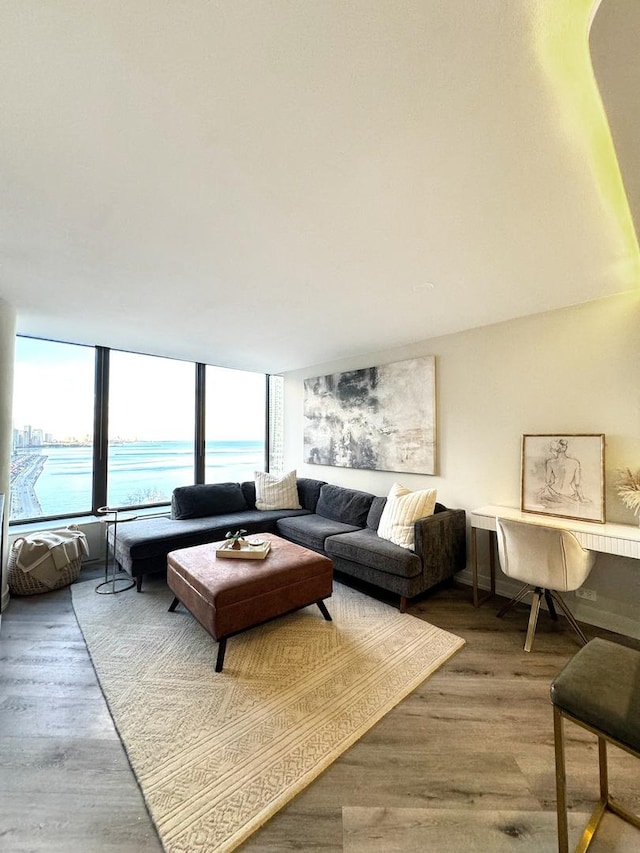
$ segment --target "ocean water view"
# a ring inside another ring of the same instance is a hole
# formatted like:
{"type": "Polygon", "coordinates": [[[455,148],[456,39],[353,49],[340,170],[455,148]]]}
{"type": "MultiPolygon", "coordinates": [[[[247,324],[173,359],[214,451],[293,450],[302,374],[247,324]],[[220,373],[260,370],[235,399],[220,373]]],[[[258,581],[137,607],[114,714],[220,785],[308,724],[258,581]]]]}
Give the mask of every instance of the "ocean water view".
{"type": "MultiPolygon", "coordinates": [[[[93,468],[93,450],[91,446],[54,446],[24,448],[12,454],[11,477],[11,520],[85,512],[91,508],[93,468]]],[[[108,505],[121,506],[169,501],[174,487],[193,484],[194,468],[193,441],[158,441],[154,442],[131,442],[109,445],[108,505]]],[[[205,482],[241,481],[253,479],[255,470],[264,470],[264,442],[258,441],[207,441],[205,461],[205,482]]]]}

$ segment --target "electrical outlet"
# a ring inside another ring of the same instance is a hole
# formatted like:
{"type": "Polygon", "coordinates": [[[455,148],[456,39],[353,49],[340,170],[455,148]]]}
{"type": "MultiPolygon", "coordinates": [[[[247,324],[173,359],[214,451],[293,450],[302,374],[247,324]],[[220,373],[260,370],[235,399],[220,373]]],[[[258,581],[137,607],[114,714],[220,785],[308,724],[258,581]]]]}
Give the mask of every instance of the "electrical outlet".
{"type": "Polygon", "coordinates": [[[576,595],[577,597],[591,601],[597,601],[597,592],[594,590],[582,587],[576,590],[576,595]]]}

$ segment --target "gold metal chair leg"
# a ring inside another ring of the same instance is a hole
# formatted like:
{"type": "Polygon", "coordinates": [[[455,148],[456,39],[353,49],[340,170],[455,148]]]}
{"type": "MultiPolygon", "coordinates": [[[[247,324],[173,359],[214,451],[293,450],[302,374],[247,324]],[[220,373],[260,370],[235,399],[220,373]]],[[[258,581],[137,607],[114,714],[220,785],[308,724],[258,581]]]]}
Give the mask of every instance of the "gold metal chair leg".
{"type": "MultiPolygon", "coordinates": [[[[619,804],[609,793],[607,754],[607,740],[598,734],[600,797],[591,814],[588,822],[575,848],[575,853],[586,853],[591,845],[604,814],[609,811],[640,830],[640,818],[619,804]]],[[[564,715],[560,708],[554,705],[554,736],[556,783],[556,796],[558,843],[559,853],[568,853],[568,831],[566,775],[564,739],[564,715]]],[[[581,725],[585,725],[570,715],[569,719],[581,725]]],[[[594,729],[584,726],[590,731],[597,734],[594,729]]]]}
{"type": "Polygon", "coordinates": [[[608,801],[609,797],[608,772],[607,751],[606,739],[598,737],[599,767],[600,795],[604,801],[608,801]]]}
{"type": "Polygon", "coordinates": [[[608,799],[607,806],[608,810],[640,830],[640,818],[625,808],[620,805],[610,796],[608,799]]]}
{"type": "Polygon", "coordinates": [[[586,853],[592,841],[598,826],[607,808],[607,804],[605,800],[600,799],[596,805],[592,813],[589,821],[575,849],[575,853],[586,853]]]}
{"type": "Polygon", "coordinates": [[[554,735],[556,782],[556,798],[558,841],[558,853],[568,853],[568,834],[566,788],[566,778],[563,721],[562,712],[554,705],[554,735]]]}
{"type": "Polygon", "coordinates": [[[534,589],[528,628],[524,648],[525,652],[531,652],[539,613],[542,590],[537,587],[534,589]]]}
{"type": "Polygon", "coordinates": [[[599,824],[608,806],[608,774],[606,741],[602,738],[598,736],[599,768],[600,798],[593,810],[587,825],[576,847],[576,853],[585,853],[590,845],[599,824]]]}

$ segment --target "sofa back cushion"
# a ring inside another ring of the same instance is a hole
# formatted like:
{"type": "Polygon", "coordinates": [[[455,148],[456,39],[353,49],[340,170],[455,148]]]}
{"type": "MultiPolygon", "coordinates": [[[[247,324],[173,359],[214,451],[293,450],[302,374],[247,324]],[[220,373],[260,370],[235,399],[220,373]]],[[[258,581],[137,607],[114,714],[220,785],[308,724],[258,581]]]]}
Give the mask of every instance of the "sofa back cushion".
{"type": "Polygon", "coordinates": [[[303,509],[307,510],[310,512],[315,513],[320,494],[321,488],[327,484],[323,481],[310,478],[298,478],[297,483],[299,499],[303,509]]]}
{"type": "Polygon", "coordinates": [[[367,517],[367,528],[377,531],[382,513],[386,504],[387,498],[385,497],[381,497],[375,496],[367,517]]]}
{"type": "Polygon", "coordinates": [[[374,495],[361,491],[353,490],[330,484],[325,484],[321,488],[316,508],[316,513],[326,518],[363,528],[366,526],[368,514],[374,499],[374,495]]]}
{"type": "Polygon", "coordinates": [[[172,495],[172,502],[171,517],[175,519],[190,519],[218,515],[246,510],[248,506],[239,483],[221,483],[217,484],[202,484],[175,488],[172,495]]]}
{"type": "Polygon", "coordinates": [[[249,509],[255,510],[256,492],[255,481],[246,481],[241,484],[241,488],[246,502],[249,509]]]}

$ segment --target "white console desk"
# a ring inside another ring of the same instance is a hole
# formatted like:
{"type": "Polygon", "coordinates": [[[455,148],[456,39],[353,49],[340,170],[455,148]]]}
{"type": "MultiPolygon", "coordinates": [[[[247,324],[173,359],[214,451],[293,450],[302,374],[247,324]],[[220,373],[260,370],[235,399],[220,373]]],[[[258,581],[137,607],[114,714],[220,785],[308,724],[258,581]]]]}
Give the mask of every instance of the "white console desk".
{"type": "Polygon", "coordinates": [[[612,523],[595,523],[525,512],[509,507],[490,505],[470,511],[472,541],[471,546],[471,554],[473,578],[473,598],[474,606],[478,607],[488,598],[495,594],[495,534],[497,517],[572,531],[583,547],[593,551],[636,559],[640,559],[640,526],[612,523]],[[490,591],[480,600],[478,586],[478,553],[477,530],[487,530],[489,534],[490,591]]]}

